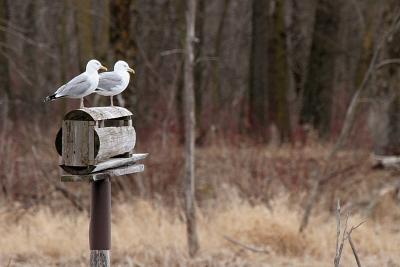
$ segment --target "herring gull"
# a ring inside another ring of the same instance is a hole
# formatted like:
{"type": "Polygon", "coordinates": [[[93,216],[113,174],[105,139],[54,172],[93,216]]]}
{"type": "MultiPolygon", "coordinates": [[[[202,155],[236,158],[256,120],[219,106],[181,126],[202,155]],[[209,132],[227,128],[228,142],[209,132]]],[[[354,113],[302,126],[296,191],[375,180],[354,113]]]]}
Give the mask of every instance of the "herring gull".
{"type": "Polygon", "coordinates": [[[126,89],[129,83],[130,77],[128,72],[135,73],[135,71],[131,68],[129,66],[125,61],[120,60],[116,62],[114,66],[114,71],[106,72],[99,74],[99,83],[95,92],[100,95],[106,96],[110,96],[111,106],[113,106],[113,96],[119,94],[126,89]]]}
{"type": "Polygon", "coordinates": [[[98,60],[91,59],[86,66],[86,71],[79,75],[74,78],[67,83],[58,88],[58,90],[53,94],[45,98],[44,102],[52,101],[62,97],[71,98],[76,98],[74,99],[80,98],[80,108],[84,108],[83,98],[89,95],[94,92],[98,85],[99,81],[99,77],[98,70],[102,69],[107,70],[106,66],[105,68],[98,60]]]}

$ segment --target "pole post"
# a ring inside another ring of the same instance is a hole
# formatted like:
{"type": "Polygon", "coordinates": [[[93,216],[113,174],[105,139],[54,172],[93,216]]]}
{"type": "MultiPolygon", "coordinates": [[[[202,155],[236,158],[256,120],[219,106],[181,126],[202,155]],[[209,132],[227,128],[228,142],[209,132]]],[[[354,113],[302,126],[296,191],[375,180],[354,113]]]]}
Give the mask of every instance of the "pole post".
{"type": "Polygon", "coordinates": [[[89,235],[90,249],[90,267],[110,267],[111,230],[111,183],[109,178],[91,182],[91,202],[89,235]]]}

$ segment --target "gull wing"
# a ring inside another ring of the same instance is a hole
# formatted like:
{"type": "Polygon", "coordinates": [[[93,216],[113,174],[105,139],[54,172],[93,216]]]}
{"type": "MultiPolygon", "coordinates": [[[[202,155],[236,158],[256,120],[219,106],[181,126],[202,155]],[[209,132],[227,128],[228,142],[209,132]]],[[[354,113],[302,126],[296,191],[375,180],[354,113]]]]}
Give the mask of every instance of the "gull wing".
{"type": "Polygon", "coordinates": [[[105,72],[99,74],[99,82],[97,90],[102,91],[111,91],[116,87],[122,85],[123,81],[121,76],[114,72],[105,72]]]}
{"type": "Polygon", "coordinates": [[[58,97],[65,96],[79,96],[83,94],[89,89],[91,85],[90,80],[87,74],[86,73],[82,73],[74,78],[66,84],[58,89],[56,93],[57,98],[58,97]]]}

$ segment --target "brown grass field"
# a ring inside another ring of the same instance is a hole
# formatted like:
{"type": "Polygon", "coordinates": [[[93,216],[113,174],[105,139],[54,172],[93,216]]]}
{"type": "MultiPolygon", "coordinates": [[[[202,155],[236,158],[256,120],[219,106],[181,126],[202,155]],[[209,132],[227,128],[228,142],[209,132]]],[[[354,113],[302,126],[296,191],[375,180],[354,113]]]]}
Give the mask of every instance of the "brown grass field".
{"type": "MultiPolygon", "coordinates": [[[[149,151],[145,173],[131,177],[115,178],[113,185],[112,244],[112,266],[333,266],[336,237],[335,202],[340,198],[343,204],[343,212],[351,211],[349,226],[367,220],[352,236],[360,256],[363,266],[400,266],[400,212],[397,186],[398,170],[373,169],[368,151],[353,149],[341,152],[329,163],[323,160],[331,145],[314,142],[305,147],[285,145],[279,148],[247,144],[242,146],[220,142],[197,149],[197,168],[198,230],[201,248],[196,258],[190,259],[187,254],[184,216],[182,212],[181,193],[181,149],[161,149],[159,144],[139,147],[138,151],[149,151]],[[307,194],[319,170],[329,164],[333,175],[322,187],[322,191],[313,211],[308,228],[301,234],[298,230],[307,194]],[[231,240],[258,249],[256,253],[237,244],[231,240]]],[[[28,148],[18,143],[18,136],[9,136],[2,148],[9,149],[10,157],[26,152],[33,156],[16,159],[2,158],[2,179],[6,194],[0,205],[0,266],[88,266],[88,202],[89,184],[64,184],[66,188],[75,193],[85,210],[79,211],[53,187],[58,184],[57,158],[50,142],[32,142],[32,147],[28,148]],[[26,167],[34,171],[22,172],[26,167]],[[37,168],[39,159],[43,167],[37,168]]],[[[342,258],[342,266],[356,266],[350,247],[346,242],[342,258]]]]}
{"type": "MultiPolygon", "coordinates": [[[[188,259],[186,251],[185,226],[178,211],[139,199],[121,204],[114,205],[113,209],[112,262],[113,266],[333,266],[333,261],[335,246],[335,218],[326,212],[320,212],[318,216],[313,218],[307,231],[303,234],[298,234],[299,216],[299,207],[288,203],[288,198],[283,196],[273,201],[274,212],[269,211],[264,205],[252,205],[241,199],[233,191],[228,193],[226,201],[210,203],[210,207],[199,212],[199,233],[201,248],[199,255],[193,259],[188,259]],[[265,249],[267,253],[250,251],[226,240],[225,236],[258,249],[265,249]]],[[[67,213],[60,211],[53,211],[46,207],[39,207],[23,213],[2,211],[0,228],[1,266],[28,266],[87,266],[88,258],[88,213],[67,213]]],[[[400,235],[398,226],[391,222],[378,222],[370,220],[354,232],[353,237],[359,251],[363,266],[400,266],[395,264],[399,262],[400,235]]],[[[343,258],[343,266],[356,266],[349,246],[346,243],[343,258]]],[[[355,224],[364,219],[356,214],[351,219],[350,224],[355,224]]]]}

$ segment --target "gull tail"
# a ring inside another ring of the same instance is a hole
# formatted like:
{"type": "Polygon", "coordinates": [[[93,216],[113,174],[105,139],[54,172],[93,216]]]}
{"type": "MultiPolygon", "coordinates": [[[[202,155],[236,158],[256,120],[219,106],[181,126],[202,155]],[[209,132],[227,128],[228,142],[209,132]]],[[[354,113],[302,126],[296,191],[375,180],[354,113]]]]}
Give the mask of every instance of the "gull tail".
{"type": "Polygon", "coordinates": [[[57,94],[59,94],[65,87],[65,85],[64,85],[60,87],[59,87],[55,93],[46,97],[47,98],[44,98],[43,102],[47,102],[55,100],[59,98],[64,97],[65,96],[57,96],[57,94]]]}
{"type": "Polygon", "coordinates": [[[59,98],[61,98],[64,96],[56,96],[56,94],[52,94],[54,95],[50,95],[44,98],[43,101],[44,102],[54,101],[55,100],[59,98]]]}
{"type": "Polygon", "coordinates": [[[47,102],[55,100],[57,98],[55,94],[48,96],[45,98],[44,98],[43,102],[47,102]]]}

